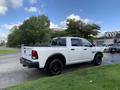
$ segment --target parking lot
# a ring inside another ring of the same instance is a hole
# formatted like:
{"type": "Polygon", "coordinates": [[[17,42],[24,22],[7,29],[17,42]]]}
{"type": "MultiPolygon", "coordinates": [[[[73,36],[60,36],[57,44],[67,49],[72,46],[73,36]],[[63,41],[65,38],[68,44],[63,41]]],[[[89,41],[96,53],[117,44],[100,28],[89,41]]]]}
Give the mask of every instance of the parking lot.
{"type": "MultiPolygon", "coordinates": [[[[47,77],[47,75],[46,75],[42,72],[39,70],[35,69],[31,69],[23,67],[22,66],[19,62],[20,54],[21,53],[17,53],[17,54],[8,55],[0,56],[0,88],[3,88],[16,85],[27,81],[39,79],[45,77],[47,77]]],[[[116,64],[120,63],[120,54],[104,54],[103,62],[102,65],[115,64],[116,64]]],[[[81,64],[69,66],[65,69],[63,73],[74,71],[74,70],[82,68],[92,67],[93,66],[87,63],[82,63],[84,64],[81,64]]]]}

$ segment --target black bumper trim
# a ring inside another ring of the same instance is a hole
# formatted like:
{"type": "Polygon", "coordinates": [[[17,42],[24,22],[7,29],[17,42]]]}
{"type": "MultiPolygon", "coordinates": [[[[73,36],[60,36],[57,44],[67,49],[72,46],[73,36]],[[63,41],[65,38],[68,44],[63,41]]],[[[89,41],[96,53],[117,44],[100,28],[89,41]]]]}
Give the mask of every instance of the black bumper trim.
{"type": "Polygon", "coordinates": [[[33,62],[24,58],[21,57],[20,59],[20,63],[25,67],[34,68],[39,68],[39,62],[33,62]]]}

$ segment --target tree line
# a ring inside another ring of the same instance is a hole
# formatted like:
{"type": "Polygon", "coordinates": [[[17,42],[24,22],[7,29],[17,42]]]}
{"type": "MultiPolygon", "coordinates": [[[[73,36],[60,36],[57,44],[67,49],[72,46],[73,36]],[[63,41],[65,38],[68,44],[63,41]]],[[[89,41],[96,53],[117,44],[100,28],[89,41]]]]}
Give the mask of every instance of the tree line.
{"type": "Polygon", "coordinates": [[[57,37],[66,36],[70,36],[81,37],[86,38],[90,40],[93,40],[94,36],[95,36],[99,33],[100,27],[99,25],[95,24],[88,23],[84,23],[84,22],[80,20],[70,19],[66,21],[67,29],[63,31],[55,31],[51,29],[50,28],[50,21],[48,17],[44,15],[40,15],[42,16],[33,16],[23,22],[23,24],[16,28],[14,28],[8,36],[8,39],[7,46],[12,47],[16,47],[22,45],[20,44],[31,45],[47,45],[50,41],[52,38],[57,37]]]}

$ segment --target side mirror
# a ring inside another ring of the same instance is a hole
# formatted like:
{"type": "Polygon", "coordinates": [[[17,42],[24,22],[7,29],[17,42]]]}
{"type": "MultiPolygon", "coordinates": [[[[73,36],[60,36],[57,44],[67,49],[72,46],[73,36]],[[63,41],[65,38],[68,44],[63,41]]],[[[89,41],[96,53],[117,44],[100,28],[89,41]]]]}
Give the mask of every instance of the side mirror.
{"type": "Polygon", "coordinates": [[[95,47],[95,44],[91,44],[90,47],[95,47]]]}
{"type": "Polygon", "coordinates": [[[92,46],[97,46],[94,44],[92,44],[92,46]]]}

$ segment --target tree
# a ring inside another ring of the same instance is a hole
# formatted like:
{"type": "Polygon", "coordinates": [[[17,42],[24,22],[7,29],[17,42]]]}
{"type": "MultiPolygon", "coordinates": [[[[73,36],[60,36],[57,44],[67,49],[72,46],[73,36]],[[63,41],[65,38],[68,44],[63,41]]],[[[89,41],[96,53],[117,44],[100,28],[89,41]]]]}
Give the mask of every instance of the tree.
{"type": "Polygon", "coordinates": [[[51,31],[49,28],[50,24],[50,22],[47,16],[43,15],[41,16],[35,16],[31,17],[23,22],[23,23],[19,28],[18,30],[13,30],[13,31],[8,37],[8,45],[11,46],[16,46],[21,44],[30,45],[34,45],[47,44],[50,39],[51,31]]]}
{"type": "Polygon", "coordinates": [[[100,27],[98,25],[94,24],[87,24],[80,20],[70,19],[68,19],[67,22],[67,27],[68,27],[66,31],[68,32],[68,35],[81,37],[85,38],[89,38],[98,34],[100,29],[100,27]]]}
{"type": "Polygon", "coordinates": [[[20,30],[22,31],[23,35],[22,41],[23,39],[22,43],[27,44],[33,44],[33,45],[37,43],[42,43],[46,41],[48,41],[49,37],[50,30],[49,29],[50,22],[48,18],[49,17],[47,17],[43,15],[42,16],[34,17],[36,16],[31,17],[31,18],[25,21],[24,21],[23,25],[20,26],[20,30]]]}
{"type": "Polygon", "coordinates": [[[67,35],[66,31],[52,31],[51,36],[51,38],[58,37],[62,37],[67,36],[67,35]]]}
{"type": "Polygon", "coordinates": [[[16,29],[12,31],[13,32],[8,35],[8,39],[7,46],[11,47],[15,47],[21,44],[21,40],[22,34],[20,30],[18,29],[16,29]]]}
{"type": "Polygon", "coordinates": [[[84,24],[80,21],[81,20],[77,21],[74,19],[68,19],[67,22],[67,30],[66,30],[68,33],[68,35],[75,36],[82,36],[80,35],[83,31],[81,29],[83,25],[84,24]],[[81,33],[78,32],[81,30],[81,33]]]}

